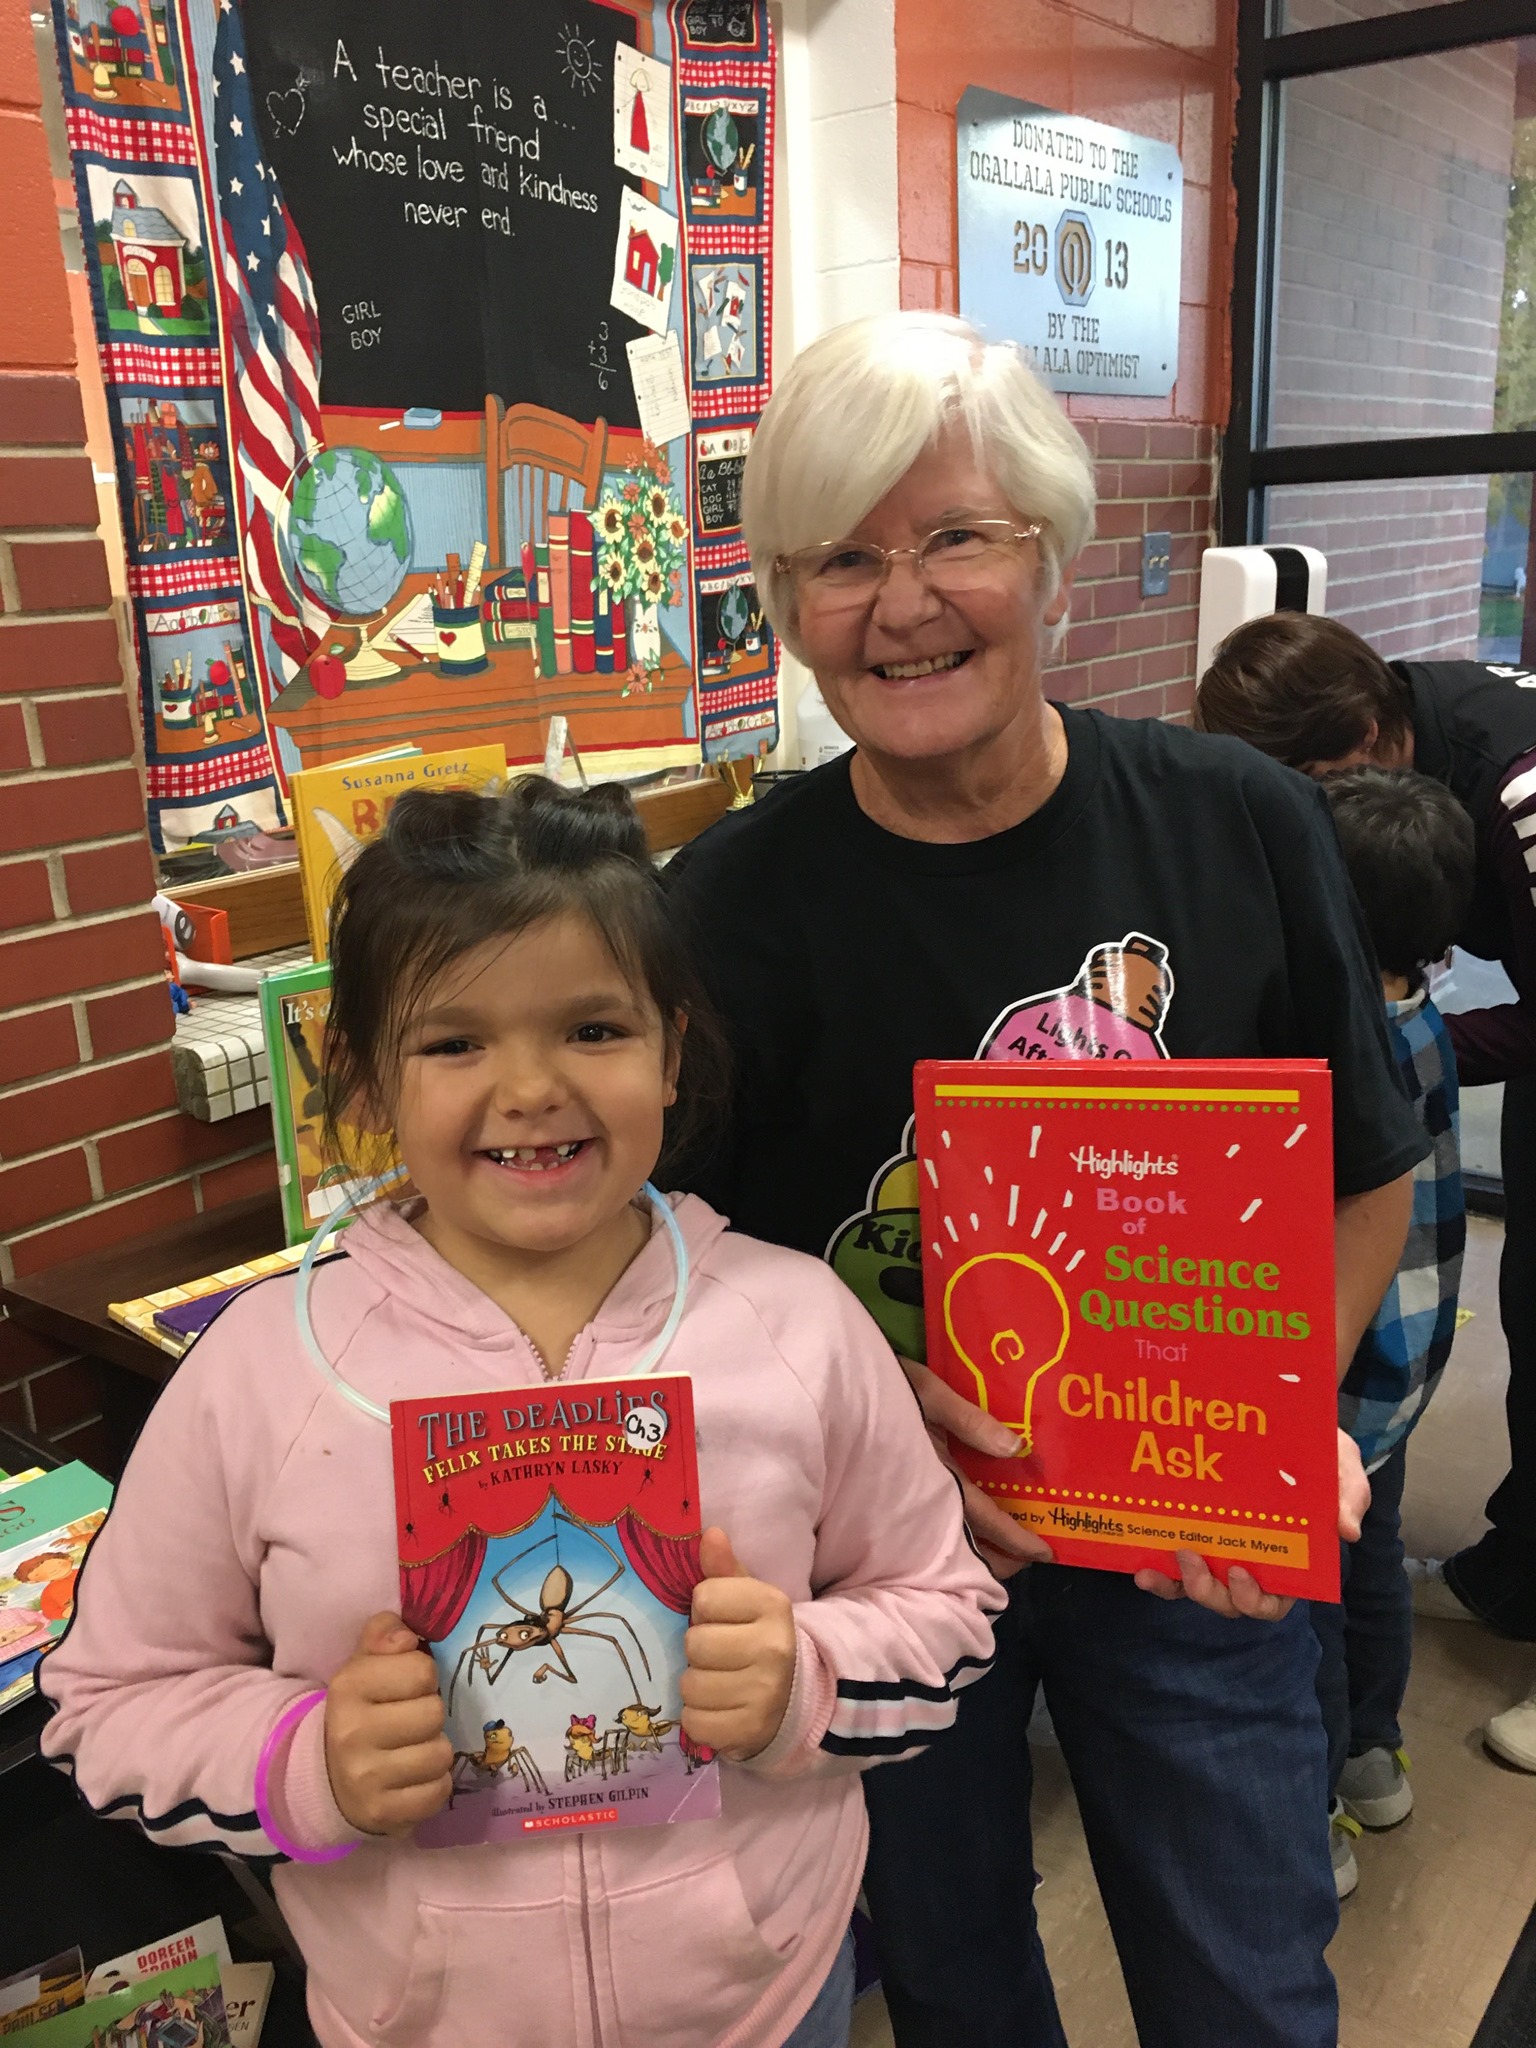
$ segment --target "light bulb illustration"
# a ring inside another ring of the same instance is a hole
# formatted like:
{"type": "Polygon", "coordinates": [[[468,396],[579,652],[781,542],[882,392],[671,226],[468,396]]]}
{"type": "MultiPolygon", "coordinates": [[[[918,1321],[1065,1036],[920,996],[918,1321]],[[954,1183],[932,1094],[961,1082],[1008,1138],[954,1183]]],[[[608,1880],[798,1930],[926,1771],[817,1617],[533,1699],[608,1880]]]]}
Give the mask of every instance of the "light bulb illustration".
{"type": "Polygon", "coordinates": [[[1063,1359],[1072,1321],[1064,1293],[1051,1271],[1027,1255],[1012,1251],[985,1253],[966,1261],[946,1283],[943,1301],[944,1328],[954,1350],[973,1378],[975,1403],[1020,1435],[1022,1455],[1033,1450],[1033,1407],[1042,1378],[1063,1359]]]}
{"type": "Polygon", "coordinates": [[[1165,945],[1134,930],[1118,942],[1098,945],[1086,955],[1074,982],[1010,1006],[997,1020],[984,1039],[981,1057],[991,1060],[1026,1060],[1076,1058],[1158,1058],[1168,1056],[1159,1033],[1175,989],[1165,945]]]}

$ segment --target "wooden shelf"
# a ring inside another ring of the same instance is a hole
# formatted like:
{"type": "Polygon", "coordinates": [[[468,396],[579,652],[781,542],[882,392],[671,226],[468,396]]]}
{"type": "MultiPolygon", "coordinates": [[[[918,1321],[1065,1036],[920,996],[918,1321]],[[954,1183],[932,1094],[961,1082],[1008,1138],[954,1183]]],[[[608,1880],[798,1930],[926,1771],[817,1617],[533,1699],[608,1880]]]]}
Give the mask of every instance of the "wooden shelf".
{"type": "MultiPolygon", "coordinates": [[[[232,956],[237,960],[307,942],[307,934],[297,862],[244,874],[173,887],[167,892],[176,900],[224,910],[229,920],[232,956]]],[[[688,843],[723,814],[731,795],[721,779],[711,773],[692,780],[636,793],[635,799],[653,854],[688,843]]]]}

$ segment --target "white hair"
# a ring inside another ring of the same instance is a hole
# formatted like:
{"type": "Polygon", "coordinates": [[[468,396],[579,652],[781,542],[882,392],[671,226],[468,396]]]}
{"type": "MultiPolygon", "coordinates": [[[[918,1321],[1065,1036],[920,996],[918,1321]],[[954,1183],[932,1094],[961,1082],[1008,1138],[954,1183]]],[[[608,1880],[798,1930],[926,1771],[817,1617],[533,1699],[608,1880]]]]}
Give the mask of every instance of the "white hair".
{"type": "Polygon", "coordinates": [[[1022,520],[1041,521],[1046,602],[1055,594],[1063,572],[1092,534],[1096,497],[1092,457],[1057,401],[1013,343],[985,343],[968,322],[925,310],[867,316],[832,329],[801,352],[767,407],[753,437],[742,485],[743,524],[759,593],[774,627],[788,646],[798,653],[792,587],[775,558],[849,535],[950,423],[964,424],[978,461],[1022,520]]]}

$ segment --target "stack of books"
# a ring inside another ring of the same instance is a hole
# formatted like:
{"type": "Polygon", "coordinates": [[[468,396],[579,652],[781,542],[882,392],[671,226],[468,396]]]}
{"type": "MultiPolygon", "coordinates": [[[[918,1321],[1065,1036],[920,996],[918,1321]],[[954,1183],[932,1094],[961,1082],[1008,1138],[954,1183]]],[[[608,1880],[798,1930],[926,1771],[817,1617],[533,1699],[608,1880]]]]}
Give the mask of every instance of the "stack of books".
{"type": "Polygon", "coordinates": [[[0,1982],[0,2032],[10,2048],[103,2048],[106,2043],[198,2044],[198,2048],[258,2048],[275,1977],[274,1965],[265,1961],[238,1963],[232,1959],[222,1920],[216,1917],[86,1970],[80,1947],[69,1948],[0,1982]]]}
{"type": "Polygon", "coordinates": [[[547,540],[522,544],[519,582],[529,632],[523,637],[533,645],[538,673],[543,680],[566,674],[623,674],[629,669],[630,655],[623,599],[614,599],[595,577],[593,525],[589,515],[576,511],[549,515],[547,540]]]}
{"type": "Polygon", "coordinates": [[[36,1664],[62,1634],[73,1612],[74,1589],[87,1547],[104,1520],[112,1496],[111,1484],[81,1463],[71,1463],[49,1472],[36,1468],[11,1476],[0,1475],[0,1711],[32,1695],[36,1664]]]}

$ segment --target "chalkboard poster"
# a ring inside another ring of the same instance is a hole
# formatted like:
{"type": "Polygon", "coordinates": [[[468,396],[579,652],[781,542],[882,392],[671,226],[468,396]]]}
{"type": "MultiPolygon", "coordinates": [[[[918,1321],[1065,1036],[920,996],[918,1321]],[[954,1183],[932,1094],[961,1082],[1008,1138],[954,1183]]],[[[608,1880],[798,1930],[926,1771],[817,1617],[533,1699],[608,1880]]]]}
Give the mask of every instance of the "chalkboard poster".
{"type": "Polygon", "coordinates": [[[714,536],[735,531],[741,523],[740,496],[747,455],[752,440],[750,425],[698,434],[696,454],[697,495],[696,514],[700,535],[714,536]]]}
{"type": "Polygon", "coordinates": [[[286,203],[304,241],[321,314],[323,405],[362,409],[479,412],[489,391],[508,405],[529,402],[577,419],[639,424],[628,378],[598,380],[593,364],[600,343],[621,363],[624,344],[647,330],[610,305],[617,222],[626,179],[613,160],[614,44],[635,33],[632,17],[589,0],[568,0],[556,16],[484,0],[423,8],[419,0],[246,0],[246,39],[258,121],[286,203]]]}

